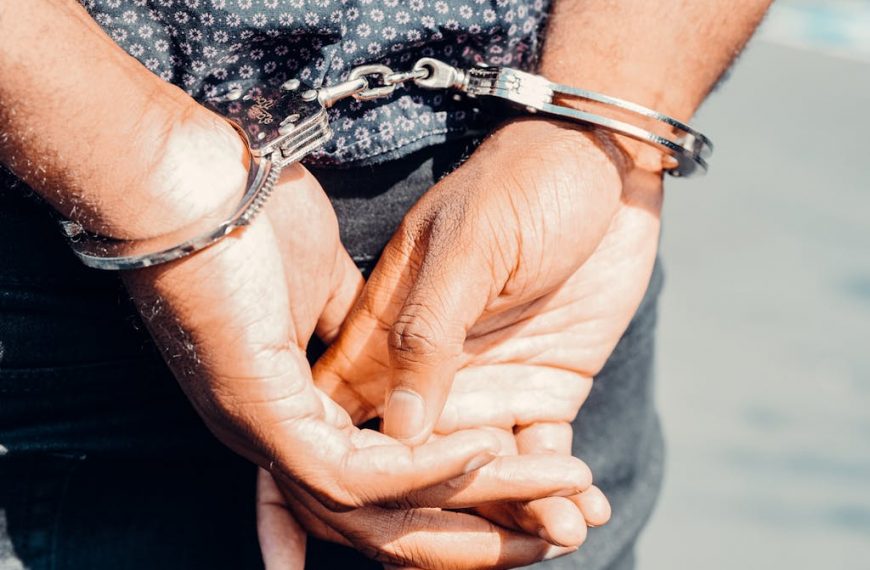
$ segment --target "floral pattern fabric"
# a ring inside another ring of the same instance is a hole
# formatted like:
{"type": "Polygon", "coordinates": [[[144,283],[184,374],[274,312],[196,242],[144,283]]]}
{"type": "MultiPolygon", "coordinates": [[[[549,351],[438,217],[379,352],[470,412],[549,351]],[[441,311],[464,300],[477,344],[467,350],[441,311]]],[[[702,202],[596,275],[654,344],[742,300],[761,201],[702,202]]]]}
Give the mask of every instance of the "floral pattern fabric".
{"type": "MultiPolygon", "coordinates": [[[[436,57],[454,65],[467,66],[477,62],[528,69],[535,67],[550,0],[81,0],[82,4],[114,41],[160,78],[176,84],[200,101],[226,93],[240,80],[256,79],[275,86],[294,76],[314,88],[343,81],[354,66],[379,62],[397,70],[408,70],[419,57],[436,57]]],[[[327,146],[310,157],[310,161],[322,165],[373,163],[396,158],[419,148],[459,136],[488,120],[469,101],[441,92],[420,90],[413,86],[401,87],[388,99],[364,102],[345,99],[329,111],[335,136],[327,146]]]]}

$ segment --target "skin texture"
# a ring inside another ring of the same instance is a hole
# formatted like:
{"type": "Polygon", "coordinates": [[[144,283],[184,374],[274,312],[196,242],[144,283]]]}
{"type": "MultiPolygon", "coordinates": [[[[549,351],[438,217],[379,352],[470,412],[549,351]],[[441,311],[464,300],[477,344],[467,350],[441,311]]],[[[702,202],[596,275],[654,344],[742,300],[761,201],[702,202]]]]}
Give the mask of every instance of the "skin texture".
{"type": "MultiPolygon", "coordinates": [[[[452,530],[439,540],[469,541],[469,533],[490,544],[488,557],[530,563],[547,554],[550,545],[539,538],[508,531],[472,515],[434,511],[432,507],[466,508],[498,501],[574,495],[591,487],[589,468],[575,458],[550,454],[498,457],[501,442],[490,430],[458,430],[413,449],[377,432],[355,428],[346,412],[314,386],[304,350],[312,333],[330,341],[362,286],[360,275],[339,242],[337,223],[328,201],[316,181],[299,165],[289,168],[265,210],[247,229],[186,260],[126,274],[127,285],[185,392],[213,432],[234,449],[272,472],[283,494],[293,496],[304,508],[297,518],[309,532],[329,538],[322,520],[357,548],[379,559],[415,565],[435,560],[443,542],[421,540],[419,533],[436,523],[452,530]],[[416,537],[413,549],[402,547],[409,532],[416,537]],[[315,229],[320,233],[315,245],[308,238],[315,229]]],[[[264,537],[279,533],[264,527],[264,537]]]]}
{"type": "MultiPolygon", "coordinates": [[[[388,564],[428,568],[509,567],[565,552],[530,534],[543,531],[552,543],[581,542],[580,526],[606,520],[606,507],[581,461],[568,457],[570,409],[542,416],[511,400],[507,412],[488,420],[502,429],[464,429],[469,412],[443,411],[457,372],[469,379],[532,377],[587,384],[608,356],[640,301],[654,257],[660,201],[660,156],[633,142],[539,120],[506,124],[454,175],[434,187],[408,214],[344,326],[362,282],[339,243],[334,216],[316,182],[299,166],[288,170],[277,193],[255,223],[212,248],[181,261],[128,275],[125,281],[183,389],[211,429],[229,446],[271,471],[298,521],[314,535],[349,544],[388,564]],[[312,333],[329,341],[341,334],[316,372],[320,388],[315,386],[303,351],[312,333]],[[386,435],[355,428],[351,419],[383,414],[386,435]],[[497,526],[482,517],[434,508],[478,508],[477,512],[525,533],[497,526]],[[333,394],[350,414],[325,395],[333,394]]],[[[0,159],[62,213],[97,232],[130,239],[160,235],[225,211],[243,190],[245,155],[231,129],[176,89],[159,81],[113,44],[74,1],[0,3],[0,159]]],[[[647,104],[682,119],[688,118],[745,42],[768,2],[697,3],[681,0],[615,2],[557,1],[541,66],[547,77],[647,104]]],[[[284,532],[269,525],[287,525],[287,536],[299,536],[290,516],[265,516],[260,531],[269,546],[284,532]]],[[[263,513],[280,507],[274,491],[261,479],[263,513]]]]}
{"type": "MultiPolygon", "coordinates": [[[[496,501],[576,494],[588,488],[592,478],[586,465],[573,458],[542,455],[526,459],[499,456],[500,439],[489,430],[462,430],[413,449],[380,434],[354,427],[343,410],[314,387],[304,349],[313,333],[331,341],[360,290],[362,279],[340,244],[334,213],[318,184],[300,165],[287,169],[275,194],[255,222],[209,249],[173,263],[124,275],[129,290],[180,384],[212,431],[226,444],[272,472],[285,492],[293,491],[312,512],[353,522],[374,516],[382,528],[403,530],[403,521],[417,520],[415,529],[436,521],[451,529],[454,540],[487,540],[489,557],[530,562],[546,555],[550,546],[543,540],[498,528],[477,516],[455,513],[431,514],[434,507],[465,508],[496,501]],[[539,470],[553,475],[544,479],[531,476],[539,470]]],[[[0,109],[3,113],[2,160],[58,210],[93,230],[120,237],[145,237],[173,230],[218,212],[242,193],[245,159],[238,139],[226,125],[175,88],[161,82],[109,41],[76,2],[32,2],[0,5],[0,109]],[[50,28],[57,42],[45,47],[38,32],[50,28]],[[79,136],[72,145],[69,132],[79,136]]],[[[436,559],[441,544],[416,534],[414,548],[399,557],[390,548],[402,535],[357,535],[353,542],[363,551],[411,565],[436,559]]]]}
{"type": "Polygon", "coordinates": [[[197,104],[181,90],[159,79],[112,42],[76,1],[27,0],[0,4],[0,160],[63,215],[100,234],[123,238],[143,238],[166,234],[201,220],[218,222],[241,196],[246,177],[247,160],[241,139],[227,123],[197,104]]]}
{"type": "MultiPolygon", "coordinates": [[[[433,429],[442,434],[476,425],[490,425],[515,432],[518,453],[571,454],[570,425],[590,389],[593,376],[602,368],[643,297],[655,259],[661,201],[660,176],[633,169],[622,179],[601,144],[583,132],[548,123],[526,122],[507,126],[467,163],[426,195],[463,208],[462,201],[497,195],[512,197],[480,208],[493,217],[473,226],[479,232],[442,248],[450,260],[440,259],[432,264],[440,270],[461,262],[461,270],[491,266],[492,253],[480,245],[499,244],[499,259],[523,259],[519,266],[496,266],[481,280],[495,284],[492,294],[474,296],[475,289],[458,287],[454,298],[440,290],[436,299],[454,309],[461,303],[479,303],[467,314],[479,314],[463,333],[461,345],[446,347],[459,371],[447,370],[443,379],[428,375],[429,381],[454,383],[433,429]],[[599,244],[579,268],[545,254],[549,250],[571,251],[571,246],[547,242],[548,236],[560,240],[584,213],[570,210],[573,195],[603,194],[613,187],[619,189],[609,227],[582,226],[599,244]],[[529,235],[537,239],[510,240],[486,233],[500,227],[514,227],[525,187],[534,189],[524,197],[554,205],[529,235]],[[579,171],[567,180],[585,187],[566,186],[560,176],[535,176],[536,185],[528,186],[524,172],[536,172],[547,160],[559,161],[561,175],[572,165],[601,164],[602,173],[594,177],[579,171]],[[571,153],[587,153],[591,156],[555,156],[530,142],[533,133],[538,141],[572,137],[571,153]],[[479,175],[478,168],[500,173],[499,179],[486,173],[484,179],[501,181],[485,195],[464,189],[479,175]],[[543,288],[539,275],[549,275],[556,284],[543,288]]],[[[373,274],[337,341],[314,368],[318,385],[360,421],[381,415],[396,361],[395,346],[389,343],[392,331],[387,325],[403,307],[393,299],[404,299],[403,283],[423,280],[407,268],[406,273],[373,274]]],[[[586,519],[579,505],[590,501],[590,511],[610,512],[598,489],[588,495],[487,507],[484,511],[491,520],[543,536],[557,544],[578,545],[585,539],[586,519]]],[[[408,233],[400,230],[388,247],[381,262],[413,269],[420,265],[412,261],[397,262],[391,257],[414,249],[400,243],[408,233]]],[[[424,197],[407,216],[418,220],[428,204],[424,197]]],[[[603,524],[608,517],[592,516],[591,524],[603,524]]],[[[453,338],[440,330],[434,338],[453,338]]]]}
{"type": "MultiPolygon", "coordinates": [[[[492,361],[507,366],[529,365],[568,371],[588,381],[603,365],[635,311],[648,282],[657,245],[661,196],[662,156],[656,151],[629,139],[584,133],[541,120],[508,124],[481,147],[464,166],[428,192],[409,213],[381,259],[339,338],[314,371],[320,386],[358,418],[383,414],[385,432],[411,444],[425,442],[437,425],[458,369],[492,361]]],[[[750,0],[725,5],[677,0],[619,2],[563,0],[555,3],[540,71],[550,79],[628,99],[687,121],[747,40],[769,4],[750,0]]],[[[559,497],[539,501],[485,509],[491,519],[524,528],[542,528],[552,541],[583,538],[557,526],[569,517],[559,497]],[[516,519],[517,510],[533,516],[516,519]]],[[[563,454],[570,450],[570,439],[564,424],[546,428],[535,422],[514,426],[520,451],[538,450],[548,431],[550,448],[563,454]]],[[[574,103],[578,108],[599,111],[593,105],[574,103]]]]}

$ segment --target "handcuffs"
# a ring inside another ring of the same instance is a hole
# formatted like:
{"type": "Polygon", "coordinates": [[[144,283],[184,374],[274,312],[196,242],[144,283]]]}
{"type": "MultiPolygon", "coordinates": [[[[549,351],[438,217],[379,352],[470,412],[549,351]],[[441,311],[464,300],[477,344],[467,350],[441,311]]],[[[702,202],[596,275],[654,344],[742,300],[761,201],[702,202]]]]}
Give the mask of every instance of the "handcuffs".
{"type": "Polygon", "coordinates": [[[327,109],[340,100],[350,97],[364,101],[390,96],[399,85],[411,82],[419,88],[430,90],[453,90],[471,97],[492,97],[506,101],[524,111],[597,126],[651,145],[663,151],[663,169],[673,176],[685,177],[706,171],[708,158],[712,152],[712,143],[707,137],[682,122],[642,106],[620,99],[552,82],[541,76],[510,68],[478,65],[469,69],[461,69],[427,56],[418,60],[410,71],[397,72],[385,65],[371,64],[354,68],[345,81],[318,89],[309,88],[297,79],[290,79],[276,89],[251,82],[243,84],[219,98],[207,101],[204,105],[229,120],[245,141],[249,149],[250,163],[246,191],[232,214],[216,227],[188,227],[170,234],[146,240],[119,240],[88,232],[77,222],[63,221],[62,226],[75,254],[86,266],[107,270],[127,270],[147,267],[175,260],[210,246],[239,228],[250,224],[272,192],[283,168],[302,159],[326,143],[333,136],[327,119],[327,109]],[[618,119],[566,105],[564,99],[576,99],[615,111],[618,119]],[[628,116],[641,123],[628,122],[628,116]]]}

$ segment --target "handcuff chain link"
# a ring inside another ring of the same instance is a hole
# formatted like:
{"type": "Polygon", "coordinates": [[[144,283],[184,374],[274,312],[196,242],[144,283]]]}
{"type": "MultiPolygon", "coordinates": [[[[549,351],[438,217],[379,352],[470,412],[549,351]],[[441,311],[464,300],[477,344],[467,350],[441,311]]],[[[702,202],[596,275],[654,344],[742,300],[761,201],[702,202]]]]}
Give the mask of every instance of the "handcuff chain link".
{"type": "Polygon", "coordinates": [[[350,97],[363,101],[368,101],[391,96],[398,86],[410,81],[417,81],[425,78],[431,73],[427,68],[415,66],[411,71],[397,72],[384,64],[368,64],[353,68],[345,81],[304,94],[309,99],[317,98],[326,108],[330,107],[340,100],[350,97]],[[372,87],[372,79],[377,79],[380,84],[372,87]]]}
{"type": "Polygon", "coordinates": [[[368,101],[390,96],[399,85],[412,81],[418,87],[431,90],[456,90],[470,97],[491,96],[509,101],[531,113],[541,113],[587,124],[596,125],[656,147],[665,153],[663,167],[672,176],[687,176],[698,170],[705,171],[707,167],[706,159],[711,154],[712,144],[708,138],[688,125],[673,118],[637,104],[617,98],[552,82],[542,76],[510,68],[491,67],[479,64],[471,69],[461,69],[434,58],[425,57],[416,61],[410,71],[398,72],[383,64],[366,64],[351,69],[347,80],[335,85],[307,92],[308,100],[318,99],[326,108],[347,97],[368,101]],[[600,105],[637,118],[642,123],[628,122],[619,116],[600,115],[588,107],[576,107],[560,101],[565,97],[600,105]],[[369,82],[376,77],[381,85],[374,86],[369,82]]]}

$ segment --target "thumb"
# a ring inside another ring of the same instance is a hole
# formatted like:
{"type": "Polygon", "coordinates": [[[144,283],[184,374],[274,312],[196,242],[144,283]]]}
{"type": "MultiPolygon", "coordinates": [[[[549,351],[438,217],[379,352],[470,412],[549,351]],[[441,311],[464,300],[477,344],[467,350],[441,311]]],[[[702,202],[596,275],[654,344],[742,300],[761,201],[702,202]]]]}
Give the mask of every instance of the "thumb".
{"type": "Polygon", "coordinates": [[[453,248],[440,247],[437,251],[448,253],[434,256],[429,248],[409,289],[403,305],[389,330],[388,345],[391,373],[384,414],[383,432],[411,446],[423,443],[431,434],[444,406],[460,361],[467,332],[484,311],[493,287],[493,279],[485,264],[472,255],[462,255],[453,248]]]}

